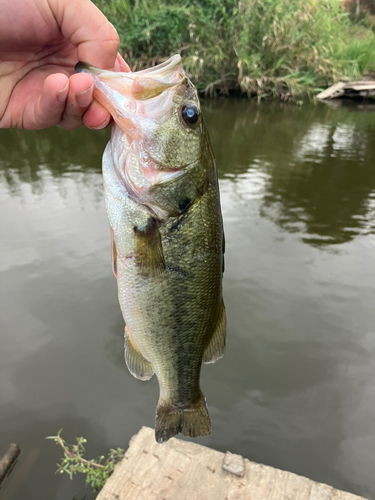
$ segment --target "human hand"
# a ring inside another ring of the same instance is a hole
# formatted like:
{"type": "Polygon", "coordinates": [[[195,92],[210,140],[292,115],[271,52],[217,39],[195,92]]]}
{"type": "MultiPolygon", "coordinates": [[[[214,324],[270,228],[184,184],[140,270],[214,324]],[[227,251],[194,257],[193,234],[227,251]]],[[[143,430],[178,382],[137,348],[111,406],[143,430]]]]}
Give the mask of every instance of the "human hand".
{"type": "Polygon", "coordinates": [[[118,53],[119,39],[116,30],[90,0],[0,0],[0,128],[42,129],[56,125],[68,130],[78,128],[83,122],[88,128],[100,129],[108,125],[111,115],[93,99],[93,76],[84,73],[74,74],[74,66],[80,60],[101,68],[129,71],[129,67],[118,53]]]}

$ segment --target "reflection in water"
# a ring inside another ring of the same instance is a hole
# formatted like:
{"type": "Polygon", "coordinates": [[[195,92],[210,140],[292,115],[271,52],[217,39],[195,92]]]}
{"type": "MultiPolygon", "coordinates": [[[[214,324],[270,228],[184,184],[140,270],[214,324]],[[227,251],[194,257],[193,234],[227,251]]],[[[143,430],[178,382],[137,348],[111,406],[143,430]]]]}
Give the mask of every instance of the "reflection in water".
{"type": "Polygon", "coordinates": [[[85,171],[89,168],[101,172],[101,164],[97,161],[101,156],[109,136],[109,130],[99,131],[94,136],[89,130],[82,128],[73,132],[67,132],[57,127],[51,129],[40,131],[1,130],[0,155],[2,172],[6,173],[6,168],[16,171],[20,176],[20,180],[24,182],[33,182],[38,180],[38,172],[41,166],[46,166],[54,177],[58,178],[71,169],[85,171]]]}
{"type": "MultiPolygon", "coordinates": [[[[49,179],[60,188],[61,197],[67,196],[62,186],[64,179],[73,177],[76,173],[77,184],[85,184],[91,187],[98,178],[94,174],[101,174],[101,162],[99,161],[109,136],[109,131],[101,131],[94,136],[85,128],[74,132],[66,132],[56,127],[52,129],[41,131],[0,130],[0,183],[5,184],[13,195],[21,195],[21,188],[23,183],[29,184],[33,194],[43,194],[47,183],[49,179]]],[[[93,187],[97,192],[97,186],[93,187]]]]}
{"type": "Polygon", "coordinates": [[[375,189],[375,114],[352,113],[350,108],[335,110],[322,106],[303,108],[292,108],[284,105],[276,104],[265,107],[244,106],[242,101],[236,102],[234,114],[231,105],[226,100],[221,106],[206,110],[206,114],[217,156],[221,176],[235,179],[245,197],[252,197],[254,188],[262,198],[261,213],[276,223],[284,230],[301,233],[304,241],[313,245],[321,246],[349,241],[359,234],[374,233],[375,223],[373,218],[375,189]]]}
{"type": "MultiPolygon", "coordinates": [[[[206,103],[206,120],[211,131],[220,177],[234,179],[244,198],[257,196],[262,197],[261,213],[287,231],[302,233],[303,241],[313,245],[321,246],[349,241],[358,234],[374,233],[375,163],[375,114],[356,113],[350,108],[335,110],[325,106],[295,108],[280,104],[256,106],[243,101],[225,100],[214,104],[206,103]]],[[[91,188],[99,201],[102,195],[101,179],[95,174],[100,173],[100,158],[108,137],[108,131],[96,134],[94,141],[91,133],[85,129],[69,134],[57,128],[42,132],[2,131],[0,147],[0,182],[5,182],[13,195],[21,195],[21,183],[29,183],[34,194],[42,194],[50,176],[64,199],[67,194],[63,182],[63,178],[74,178],[77,185],[85,184],[91,188]]]]}
{"type": "MultiPolygon", "coordinates": [[[[375,268],[373,264],[375,202],[375,114],[357,112],[355,108],[294,107],[278,104],[257,106],[244,100],[206,101],[205,114],[218,166],[227,244],[224,290],[228,319],[228,348],[225,358],[202,371],[202,387],[208,398],[213,427],[212,435],[197,441],[222,451],[230,450],[258,461],[297,473],[375,499],[375,417],[374,298],[375,268]]],[[[123,358],[123,325],[111,264],[108,224],[105,212],[101,172],[101,157],[109,132],[94,133],[84,129],[71,133],[53,129],[40,132],[0,131],[0,202],[3,216],[0,220],[1,245],[0,252],[0,450],[13,440],[21,446],[25,465],[19,464],[1,492],[2,500],[47,499],[94,498],[82,483],[53,475],[61,451],[45,438],[63,427],[67,442],[82,434],[88,439],[87,457],[105,454],[110,447],[124,447],[141,425],[153,426],[157,391],[156,381],[140,382],[127,373],[123,358]]]]}

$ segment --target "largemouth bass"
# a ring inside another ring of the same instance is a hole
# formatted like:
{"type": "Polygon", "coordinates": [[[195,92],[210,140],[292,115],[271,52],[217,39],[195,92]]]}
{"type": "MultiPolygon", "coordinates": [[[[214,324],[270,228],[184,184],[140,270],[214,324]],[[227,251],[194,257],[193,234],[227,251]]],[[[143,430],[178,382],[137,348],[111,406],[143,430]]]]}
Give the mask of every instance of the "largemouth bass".
{"type": "Polygon", "coordinates": [[[144,71],[125,73],[108,72],[80,63],[75,70],[88,72],[94,76],[95,84],[94,97],[112,114],[115,124],[103,157],[103,172],[107,212],[111,229],[113,256],[113,271],[117,279],[119,300],[125,323],[125,362],[131,374],[138,379],[147,380],[156,374],[160,388],[155,427],[156,441],[162,442],[179,433],[194,437],[208,435],[211,429],[210,419],[199,381],[202,362],[211,363],[222,357],[225,348],[226,318],[222,295],[224,238],[216,168],[196,89],[184,72],[179,54],[162,64],[144,71]]]}

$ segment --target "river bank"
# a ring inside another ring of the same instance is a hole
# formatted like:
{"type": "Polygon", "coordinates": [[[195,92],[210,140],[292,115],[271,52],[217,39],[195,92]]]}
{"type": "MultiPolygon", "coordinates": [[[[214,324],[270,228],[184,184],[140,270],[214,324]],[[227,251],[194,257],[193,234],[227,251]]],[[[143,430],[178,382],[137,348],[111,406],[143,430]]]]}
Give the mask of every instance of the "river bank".
{"type": "Polygon", "coordinates": [[[131,0],[94,0],[98,6],[116,27],[121,39],[121,52],[134,71],[157,63],[177,52],[182,55],[185,69],[201,93],[207,96],[241,94],[260,99],[269,98],[297,101],[307,97],[311,99],[318,93],[336,82],[360,79],[366,74],[375,72],[375,37],[371,16],[363,13],[358,17],[351,14],[340,0],[246,0],[238,2],[233,0],[206,0],[202,3],[195,0],[131,0]]]}

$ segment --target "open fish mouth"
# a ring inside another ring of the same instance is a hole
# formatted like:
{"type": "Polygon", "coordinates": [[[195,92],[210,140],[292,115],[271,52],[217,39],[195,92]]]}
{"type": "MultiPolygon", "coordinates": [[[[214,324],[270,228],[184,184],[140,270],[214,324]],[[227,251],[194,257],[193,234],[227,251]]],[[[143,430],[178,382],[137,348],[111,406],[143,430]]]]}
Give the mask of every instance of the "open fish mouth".
{"type": "MultiPolygon", "coordinates": [[[[162,80],[166,78],[170,78],[172,74],[176,70],[177,66],[181,66],[181,58],[180,54],[175,54],[167,60],[163,62],[156,66],[135,72],[125,72],[121,74],[133,79],[139,76],[146,75],[156,79],[162,80]]],[[[95,67],[83,62],[78,62],[75,67],[75,73],[84,72],[88,72],[94,74],[113,74],[113,71],[103,70],[95,67]]],[[[182,67],[181,67],[182,73],[181,77],[184,77],[182,67]]]]}
{"type": "Polygon", "coordinates": [[[154,67],[136,72],[116,72],[99,69],[85,63],[79,62],[75,68],[76,72],[83,72],[93,75],[95,84],[94,91],[94,97],[112,116],[117,125],[132,139],[141,137],[141,129],[145,125],[140,123],[143,117],[158,123],[165,115],[167,110],[172,110],[174,97],[179,88],[188,80],[183,69],[180,55],[176,54],[166,61],[154,67]]]}
{"type": "Polygon", "coordinates": [[[91,74],[95,80],[96,88],[105,92],[105,87],[127,95],[137,100],[146,100],[161,94],[165,90],[181,83],[185,77],[181,62],[181,56],[177,54],[166,61],[156,66],[136,72],[123,72],[119,73],[100,69],[82,62],[76,63],[75,72],[83,72],[91,74]]]}

